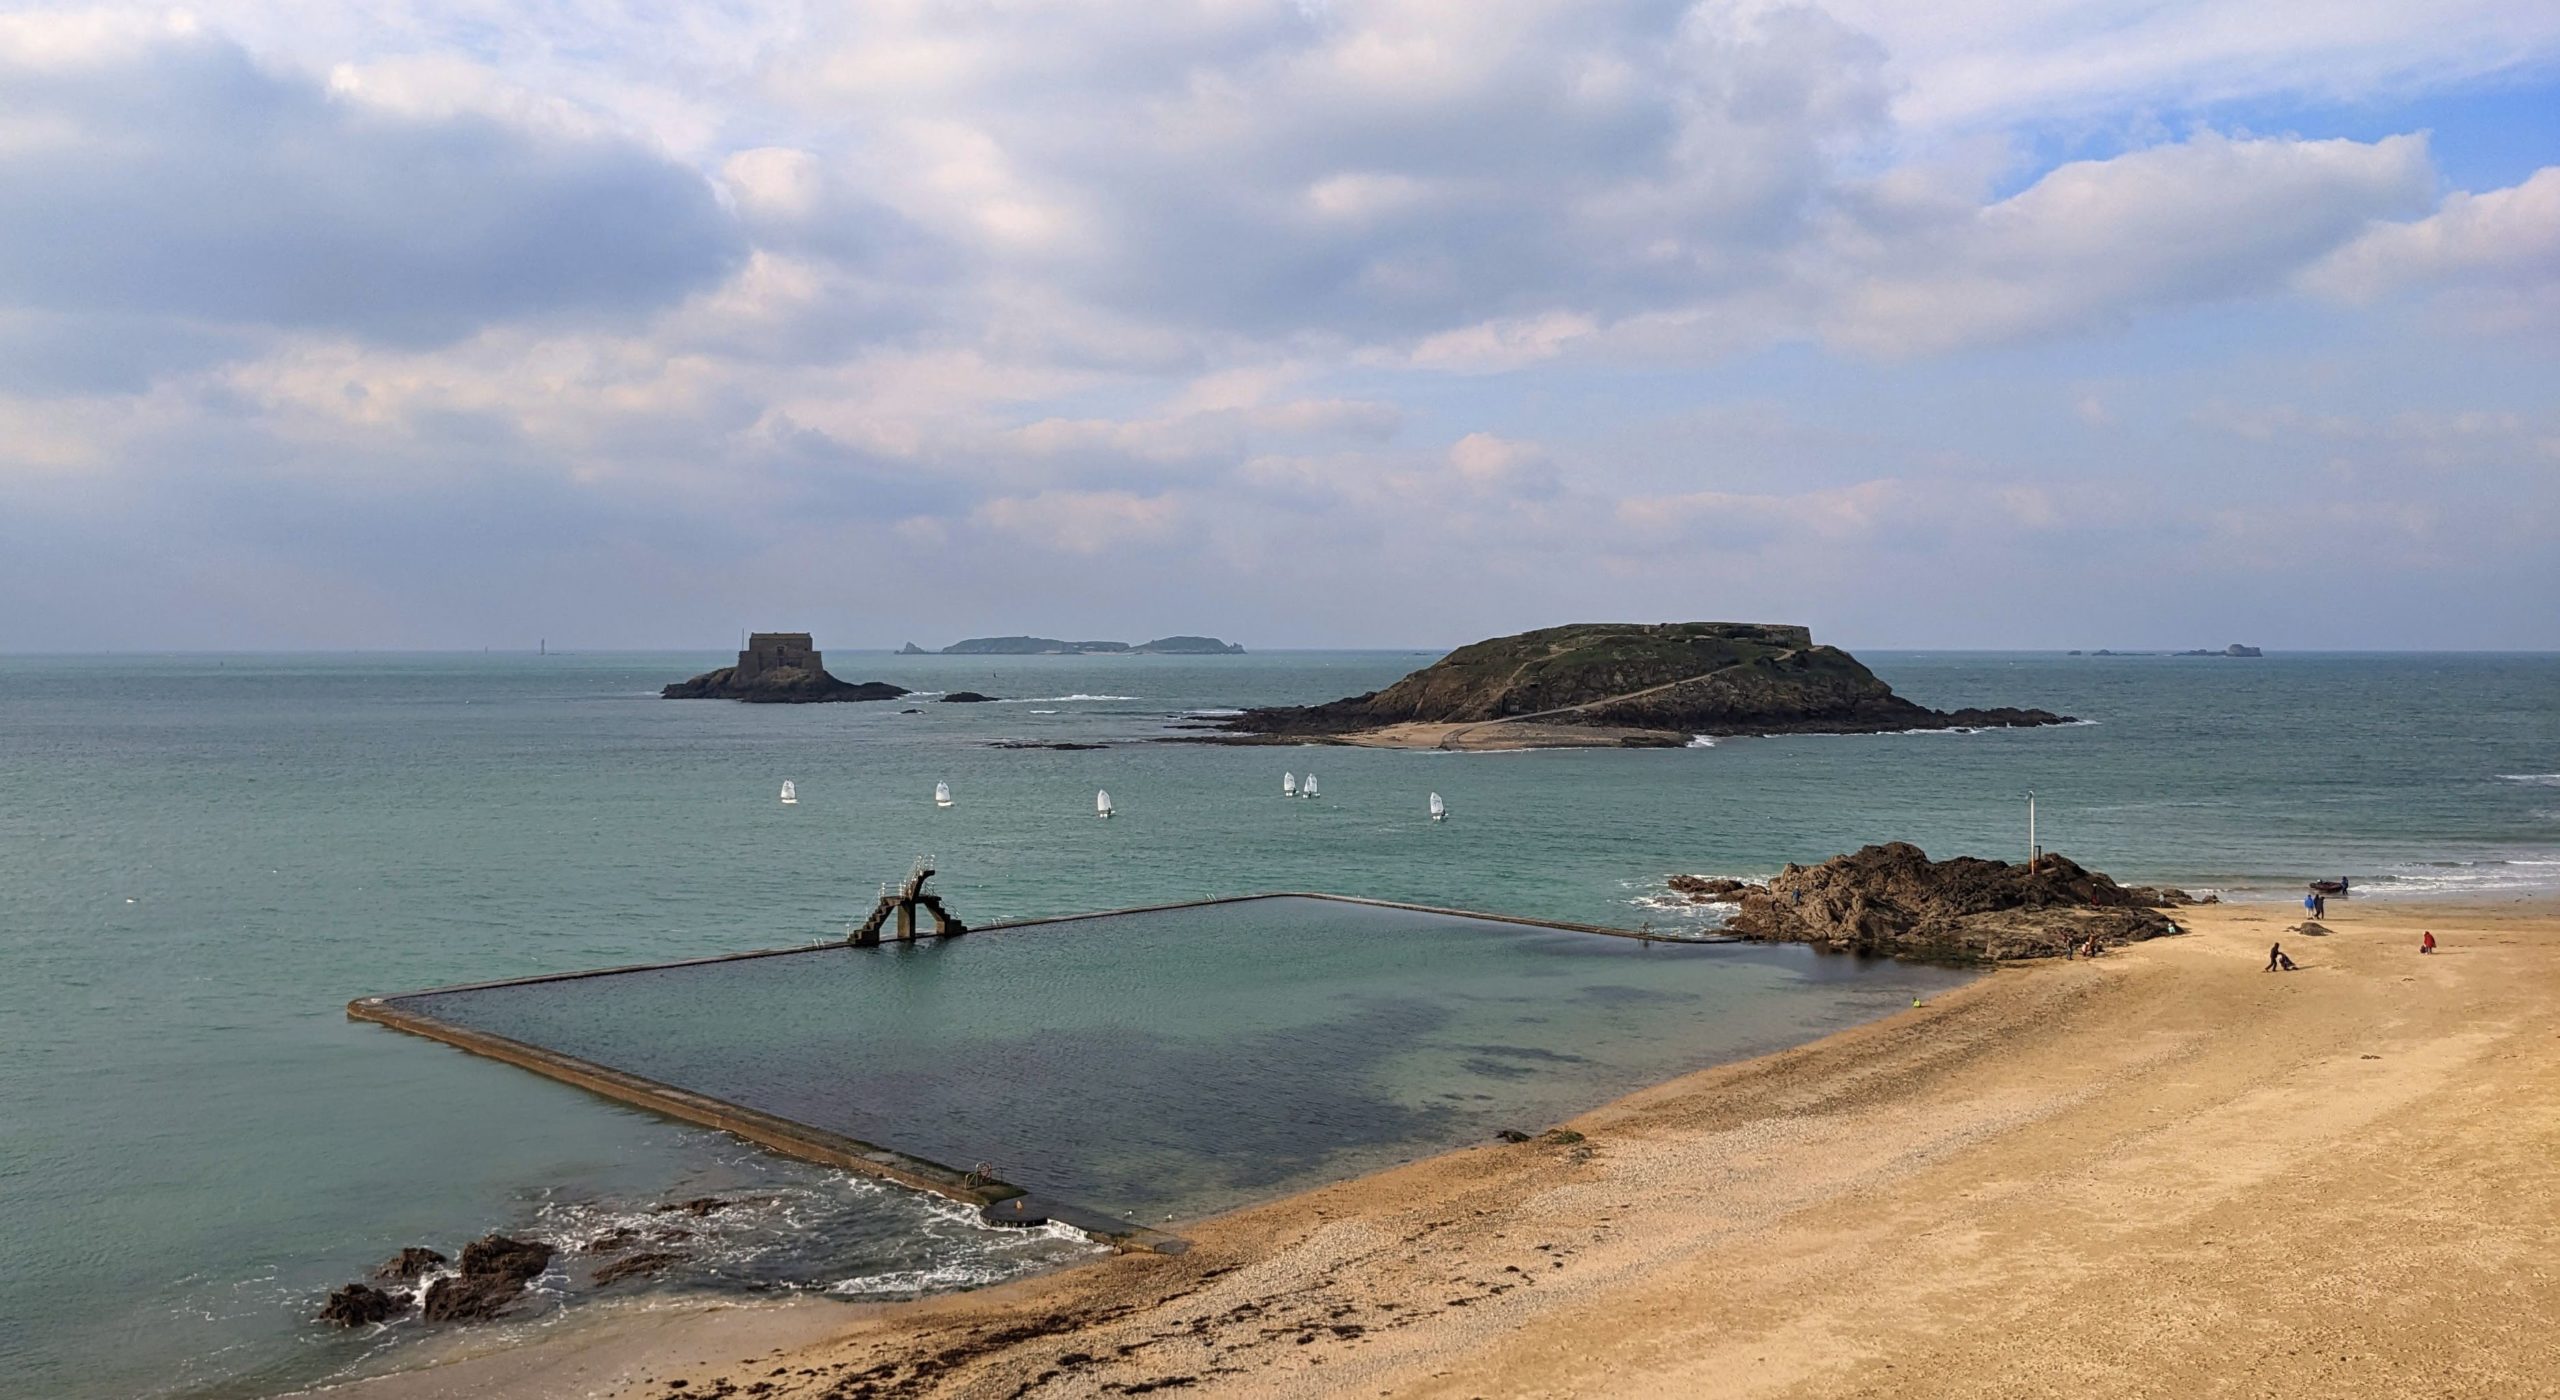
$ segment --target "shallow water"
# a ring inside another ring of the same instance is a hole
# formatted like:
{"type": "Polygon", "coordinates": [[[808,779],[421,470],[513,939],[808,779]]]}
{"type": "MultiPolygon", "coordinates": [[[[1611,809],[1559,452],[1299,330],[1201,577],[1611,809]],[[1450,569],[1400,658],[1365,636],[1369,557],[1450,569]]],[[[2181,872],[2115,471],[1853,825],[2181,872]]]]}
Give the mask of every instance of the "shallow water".
{"type": "Polygon", "coordinates": [[[1649,942],[1310,898],[1286,897],[1082,919],[876,949],[841,948],[395,998],[397,1008],[541,1047],[967,1170],[980,1169],[1044,1195],[1148,1222],[1191,1217],[1563,1116],[1690,1068],[1793,1044],[1959,984],[1962,973],[1792,950],[1649,942]]]}
{"type": "Polygon", "coordinates": [[[1884,676],[1923,702],[2047,705],[2097,722],[2026,733],[1730,740],[1708,749],[1458,755],[1149,744],[1184,710],[1330,698],[1380,686],[1429,658],[1415,654],[1282,654],[1221,658],[903,658],[833,652],[838,674],[1008,696],[1014,704],[759,707],[652,699],[653,688],[726,659],[684,656],[0,658],[0,1233],[0,1389],[71,1397],[269,1389],[361,1361],[397,1339],[319,1335],[302,1320],[319,1296],[405,1243],[455,1244],[495,1226],[575,1237],[575,1212],[641,1214],[668,1198],[733,1192],[758,1202],[719,1229],[762,1273],[697,1272],[710,1283],[929,1287],[1029,1265],[1024,1243],[956,1226],[927,1202],[779,1160],[504,1066],[343,1018],[350,996],[784,945],[838,931],[919,853],[936,853],[953,909],[975,923],[1262,890],[1311,888],[1594,923],[1696,923],[1686,907],[1657,907],[1668,872],[1752,874],[1894,836],[1946,853],[2019,854],[2025,788],[2038,790],[2045,843],[2117,875],[2283,893],[2311,875],[2353,874],[2362,890],[2470,894],[2551,885],[2560,837],[2560,657],[2276,656],[2260,660],[1869,655],[1884,676]],[[846,1201],[824,1229],[795,1228],[789,1201],[846,1201]],[[1323,800],[1283,802],[1280,772],[1321,772],[1323,800]],[[1100,751],[991,749],[996,739],[1110,743],[1100,751]],[[1091,796],[1107,785],[1121,814],[1096,822],[1091,796]],[[1431,789],[1449,799],[1450,822],[1424,820],[1431,789]]]}

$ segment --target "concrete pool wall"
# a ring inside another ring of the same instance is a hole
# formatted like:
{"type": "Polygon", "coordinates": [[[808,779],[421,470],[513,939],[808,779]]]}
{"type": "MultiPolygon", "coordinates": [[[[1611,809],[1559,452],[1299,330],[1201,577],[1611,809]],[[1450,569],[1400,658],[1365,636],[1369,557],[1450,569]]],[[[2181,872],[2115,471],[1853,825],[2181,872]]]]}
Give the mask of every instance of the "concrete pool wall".
{"type": "MultiPolygon", "coordinates": [[[[407,1004],[456,993],[581,981],[841,950],[860,952],[838,938],[798,946],[455,985],[405,993],[360,997],[346,1004],[348,1017],[432,1039],[465,1051],[518,1066],[625,1104],[729,1133],[794,1157],[886,1179],[975,1206],[989,1223],[1027,1225],[1056,1220],[1128,1248],[1179,1250],[1177,1237],[1074,1204],[1039,1197],[982,1169],[960,1168],[514,1038],[454,1023],[407,1004]]],[[[1744,940],[1721,936],[1671,937],[1633,930],[1322,893],[1274,892],[1012,921],[972,929],[973,934],[1019,931],[1110,918],[1281,900],[1309,900],[1655,943],[1738,943],[1744,940]]]]}

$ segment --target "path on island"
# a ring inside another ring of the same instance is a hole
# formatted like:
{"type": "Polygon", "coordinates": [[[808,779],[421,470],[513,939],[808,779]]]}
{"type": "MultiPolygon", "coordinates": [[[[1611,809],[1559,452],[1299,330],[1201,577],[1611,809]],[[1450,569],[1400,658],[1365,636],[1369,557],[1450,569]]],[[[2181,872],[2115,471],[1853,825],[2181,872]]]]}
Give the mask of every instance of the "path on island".
{"type": "MultiPolygon", "coordinates": [[[[2552,905],[2459,913],[2361,902],[2335,909],[2331,937],[2293,937],[2281,906],[2185,910],[2198,931],[2088,961],[2003,971],[1935,1004],[1777,1056],[1686,1077],[1575,1120],[1588,1141],[1489,1144],[1196,1225],[1184,1257],[1140,1257],[861,1317],[824,1345],[750,1360],[713,1325],[687,1336],[707,1365],[667,1366],[670,1335],[635,1369],[585,1375],[579,1394],[790,1397],[1187,1395],[1608,1396],[2505,1396],[2552,1393],[2560,1352],[2560,936],[2552,905]],[[2266,945],[2281,935],[2303,971],[2263,974],[2266,945]],[[2446,951],[2416,955],[2422,920],[2446,951]]],[[[502,1357],[467,1390],[386,1390],[380,1395],[571,1393],[530,1377],[511,1382],[502,1357]]]]}

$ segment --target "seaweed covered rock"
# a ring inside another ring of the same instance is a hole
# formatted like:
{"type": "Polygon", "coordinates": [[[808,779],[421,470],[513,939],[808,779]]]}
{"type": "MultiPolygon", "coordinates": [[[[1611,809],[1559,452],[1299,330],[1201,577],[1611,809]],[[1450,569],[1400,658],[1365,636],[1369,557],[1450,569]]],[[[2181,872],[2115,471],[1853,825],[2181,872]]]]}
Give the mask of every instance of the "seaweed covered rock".
{"type": "Polygon", "coordinates": [[[427,1292],[423,1301],[423,1316],[431,1322],[483,1320],[497,1316],[517,1300],[527,1285],[547,1268],[554,1253],[550,1245],[518,1240],[493,1233],[469,1244],[463,1250],[457,1275],[438,1280],[427,1292]]]}
{"type": "Polygon", "coordinates": [[[1897,842],[1865,847],[1810,867],[1790,864],[1767,884],[1742,891],[1729,931],[1752,939],[1808,943],[1835,950],[1945,960],[2002,961],[2056,956],[2093,938],[2102,949],[2175,933],[2177,926],[2153,905],[2186,900],[2183,892],[2126,887],[2063,856],[2046,854],[2034,866],[1968,857],[1933,862],[1916,845],[1897,842]]]}
{"type": "Polygon", "coordinates": [[[363,1283],[353,1283],[340,1288],[330,1295],[318,1315],[318,1320],[346,1328],[374,1325],[388,1320],[402,1311],[405,1306],[401,1298],[363,1283]]]}
{"type": "Polygon", "coordinates": [[[431,1248],[416,1246],[406,1247],[374,1270],[373,1277],[379,1280],[414,1281],[447,1261],[447,1256],[431,1248]]]}

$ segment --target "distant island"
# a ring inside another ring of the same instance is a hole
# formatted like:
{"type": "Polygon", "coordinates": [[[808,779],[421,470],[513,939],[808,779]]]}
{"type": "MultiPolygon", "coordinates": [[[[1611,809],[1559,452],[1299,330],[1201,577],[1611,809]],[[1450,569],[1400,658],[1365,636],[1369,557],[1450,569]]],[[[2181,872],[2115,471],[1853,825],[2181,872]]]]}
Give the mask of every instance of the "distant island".
{"type": "Polygon", "coordinates": [[[1694,736],[1797,733],[1852,733],[2037,726],[2073,722],[2048,710],[2007,708],[1936,711],[1904,699],[1847,652],[1812,642],[1808,628],[1793,625],[1701,622],[1661,624],[1576,624],[1490,639],[1460,649],[1383,690],[1315,706],[1259,708],[1222,722],[1226,742],[1335,743],[1407,748],[1658,747],[1686,745],[1694,736]]]}
{"type": "Polygon", "coordinates": [[[2066,654],[2073,656],[2088,655],[2098,657],[2137,657],[2156,656],[2258,658],[2263,656],[2262,650],[2256,646],[2234,643],[2222,649],[2196,649],[2174,652],[2128,652],[2103,649],[2086,652],[2075,648],[2066,654]]]}
{"type": "Polygon", "coordinates": [[[739,653],[736,663],[663,687],[661,698],[716,698],[758,703],[856,702],[895,699],[909,694],[905,688],[883,682],[846,683],[828,673],[809,633],[752,633],[747,648],[739,653]]]}
{"type": "Polygon", "coordinates": [[[1073,655],[1096,654],[1144,655],[1243,655],[1245,647],[1213,637],[1176,635],[1138,644],[1113,641],[1075,641],[1029,636],[988,637],[965,639],[932,653],[909,641],[899,650],[898,655],[1073,655]]]}

